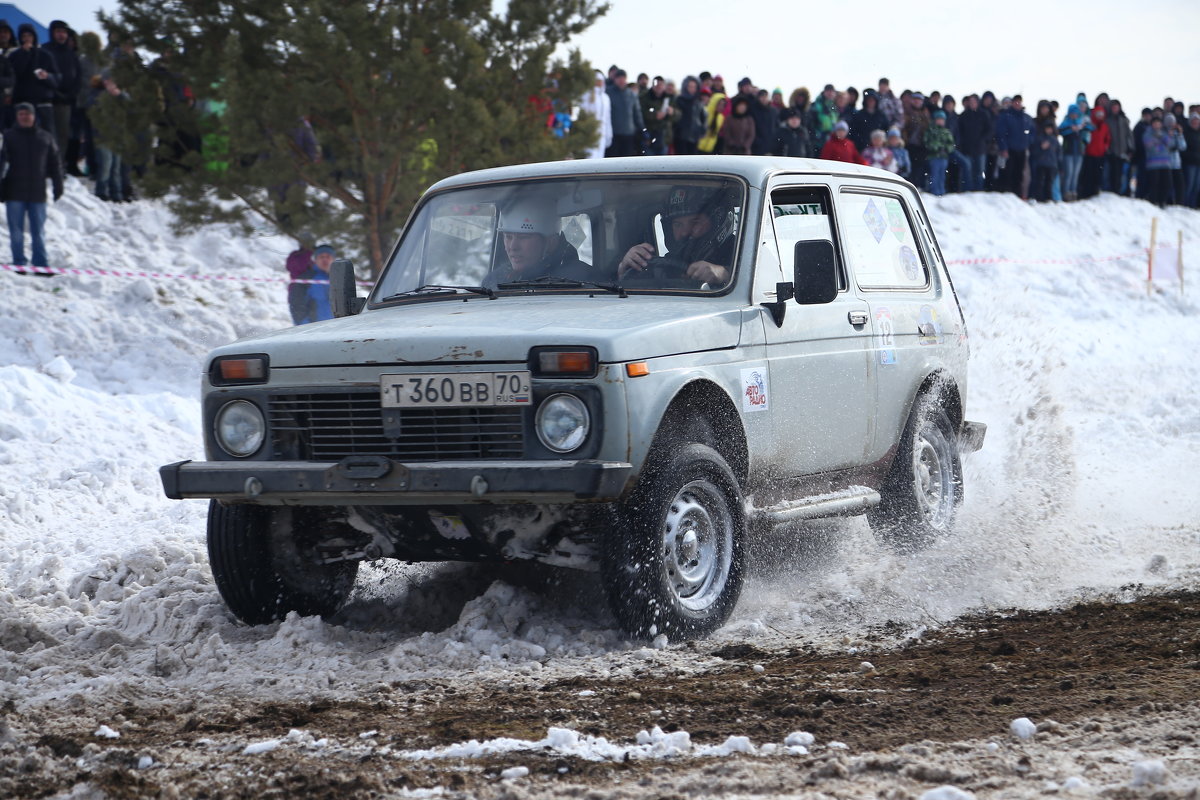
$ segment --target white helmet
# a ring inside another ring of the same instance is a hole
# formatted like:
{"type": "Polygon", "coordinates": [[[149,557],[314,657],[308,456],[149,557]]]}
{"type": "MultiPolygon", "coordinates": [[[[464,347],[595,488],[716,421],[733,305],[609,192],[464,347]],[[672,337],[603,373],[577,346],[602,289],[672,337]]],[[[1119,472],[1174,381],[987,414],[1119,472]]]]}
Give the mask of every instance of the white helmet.
{"type": "Polygon", "coordinates": [[[500,225],[498,229],[501,233],[532,233],[547,236],[556,236],[560,231],[560,223],[553,200],[537,197],[520,197],[515,200],[502,212],[500,225]]]}

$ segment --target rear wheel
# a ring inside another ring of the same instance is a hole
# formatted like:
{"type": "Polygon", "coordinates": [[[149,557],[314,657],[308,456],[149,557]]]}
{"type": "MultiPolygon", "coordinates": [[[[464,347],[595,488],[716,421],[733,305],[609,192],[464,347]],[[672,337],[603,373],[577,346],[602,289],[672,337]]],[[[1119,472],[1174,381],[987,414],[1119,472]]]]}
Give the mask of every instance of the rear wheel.
{"type": "Polygon", "coordinates": [[[963,494],[961,459],[953,425],[944,408],[928,397],[918,402],[907,423],[897,455],[881,491],[881,504],[868,513],[868,519],[879,540],[898,551],[916,551],[926,547],[950,530],[963,494]]]}
{"type": "Polygon", "coordinates": [[[746,525],[741,492],[736,477],[720,454],[706,445],[692,443],[662,454],[666,463],[647,468],[633,497],[622,508],[620,529],[611,532],[605,547],[602,566],[605,587],[612,609],[624,630],[643,639],[665,634],[672,639],[705,636],[728,620],[740,594],[744,565],[743,545],[746,525]]]}
{"type": "Polygon", "coordinates": [[[292,610],[302,615],[330,615],[342,605],[352,589],[357,575],[358,562],[319,563],[314,560],[310,546],[314,538],[317,516],[310,511],[247,505],[223,505],[214,500],[210,502],[207,537],[210,565],[218,591],[235,616],[249,624],[263,624],[282,619],[292,610]]]}

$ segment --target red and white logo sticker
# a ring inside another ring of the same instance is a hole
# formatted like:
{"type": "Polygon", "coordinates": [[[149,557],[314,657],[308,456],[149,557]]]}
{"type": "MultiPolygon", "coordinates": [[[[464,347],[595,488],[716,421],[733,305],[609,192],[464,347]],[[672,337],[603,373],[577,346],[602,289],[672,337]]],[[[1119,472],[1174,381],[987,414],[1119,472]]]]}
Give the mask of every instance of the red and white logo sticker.
{"type": "Polygon", "coordinates": [[[767,411],[769,404],[769,379],[767,370],[764,366],[755,368],[741,370],[742,388],[742,412],[767,411]]]}

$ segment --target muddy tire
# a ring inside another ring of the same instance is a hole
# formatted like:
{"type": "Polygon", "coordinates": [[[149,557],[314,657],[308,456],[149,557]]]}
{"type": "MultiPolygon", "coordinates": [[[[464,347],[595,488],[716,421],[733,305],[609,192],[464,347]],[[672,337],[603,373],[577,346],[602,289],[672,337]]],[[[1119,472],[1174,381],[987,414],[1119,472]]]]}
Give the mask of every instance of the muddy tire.
{"type": "Polygon", "coordinates": [[[608,535],[602,558],[602,574],[608,601],[622,628],[635,637],[648,639],[664,633],[671,642],[704,636],[721,626],[732,612],[740,593],[743,579],[746,524],[742,494],[735,475],[719,453],[707,445],[692,443],[659,451],[663,461],[646,469],[632,498],[621,506],[619,527],[608,535]]]}
{"type": "Polygon", "coordinates": [[[882,543],[899,552],[914,552],[925,548],[950,531],[963,495],[961,458],[953,425],[943,407],[929,399],[918,401],[906,425],[897,455],[881,490],[881,504],[868,512],[868,520],[876,536],[882,543]]]}
{"type": "Polygon", "coordinates": [[[358,562],[342,562],[326,565],[316,563],[306,556],[303,541],[305,537],[304,524],[292,524],[302,516],[289,508],[271,508],[248,505],[223,505],[214,500],[210,502],[207,532],[207,544],[211,570],[219,593],[235,616],[249,624],[256,625],[281,620],[292,610],[304,616],[332,614],[342,605],[352,589],[357,575],[358,562]]]}

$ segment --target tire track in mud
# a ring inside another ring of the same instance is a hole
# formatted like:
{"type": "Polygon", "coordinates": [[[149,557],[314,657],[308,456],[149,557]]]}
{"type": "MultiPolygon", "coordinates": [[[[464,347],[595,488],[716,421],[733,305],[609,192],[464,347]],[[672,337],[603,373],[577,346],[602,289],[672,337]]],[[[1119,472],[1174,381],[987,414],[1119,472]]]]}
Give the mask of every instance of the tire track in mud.
{"type": "MultiPolygon", "coordinates": [[[[112,797],[398,796],[402,789],[442,787],[453,794],[502,796],[500,770],[517,762],[531,766],[528,791],[554,796],[557,780],[584,787],[633,786],[653,775],[687,776],[710,768],[711,760],[684,759],[598,763],[548,752],[469,760],[411,761],[397,755],[403,751],[499,737],[540,740],[551,725],[623,743],[652,726],[689,732],[694,743],[718,744],[731,735],[747,735],[755,744],[780,743],[791,731],[808,730],[819,742],[811,757],[776,761],[791,775],[831,762],[820,746],[837,739],[857,755],[923,743],[1006,737],[1010,720],[1024,716],[1043,723],[1045,735],[1088,728],[1096,718],[1148,719],[1185,711],[1200,699],[1200,592],[1180,592],[1132,600],[1087,602],[1062,610],[967,618],[926,639],[897,642],[898,630],[880,630],[854,652],[827,652],[808,647],[767,651],[750,644],[687,643],[679,647],[715,664],[707,671],[679,671],[655,660],[655,650],[629,654],[645,661],[630,679],[603,679],[583,674],[542,683],[474,682],[469,674],[456,679],[383,683],[364,688],[361,700],[253,703],[213,695],[87,706],[22,708],[9,700],[0,719],[0,797],[42,797],[86,784],[112,797]],[[267,754],[244,754],[248,742],[285,738],[292,728],[327,741],[319,750],[286,742],[267,754]],[[119,739],[96,739],[97,725],[106,721],[122,734],[119,739]],[[136,767],[147,756],[155,766],[136,767]]],[[[1198,739],[1187,732],[1179,734],[1182,747],[1198,739]]]]}

